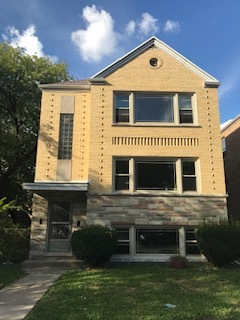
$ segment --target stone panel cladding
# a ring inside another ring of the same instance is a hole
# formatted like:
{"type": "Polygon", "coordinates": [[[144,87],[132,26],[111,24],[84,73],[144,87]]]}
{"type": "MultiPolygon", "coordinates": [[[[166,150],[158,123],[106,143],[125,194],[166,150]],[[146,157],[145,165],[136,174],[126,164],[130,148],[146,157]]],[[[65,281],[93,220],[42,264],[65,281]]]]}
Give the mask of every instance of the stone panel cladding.
{"type": "Polygon", "coordinates": [[[32,212],[33,210],[31,225],[30,243],[29,258],[32,259],[37,259],[43,257],[44,253],[46,250],[46,245],[47,223],[48,201],[45,199],[35,194],[34,193],[32,212]]]}
{"type": "Polygon", "coordinates": [[[99,224],[108,226],[121,225],[133,225],[156,226],[160,225],[165,226],[194,226],[206,221],[216,221],[227,219],[226,202],[226,197],[206,196],[184,196],[170,195],[166,196],[152,195],[119,195],[107,194],[101,195],[93,194],[88,196],[87,213],[87,224],[99,224]]]}

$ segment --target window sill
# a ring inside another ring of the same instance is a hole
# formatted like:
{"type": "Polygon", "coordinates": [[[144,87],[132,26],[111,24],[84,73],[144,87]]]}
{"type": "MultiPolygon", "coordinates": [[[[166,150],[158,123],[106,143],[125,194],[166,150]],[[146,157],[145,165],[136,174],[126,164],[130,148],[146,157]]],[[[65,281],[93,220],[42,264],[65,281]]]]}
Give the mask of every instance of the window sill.
{"type": "Polygon", "coordinates": [[[167,191],[159,190],[160,191],[154,190],[137,190],[133,192],[132,192],[128,190],[117,190],[115,191],[113,190],[112,194],[117,195],[132,195],[130,196],[148,195],[167,196],[190,196],[201,195],[196,191],[190,191],[188,192],[186,191],[182,193],[175,191],[177,190],[169,191],[171,190],[167,191]]]}
{"type": "Polygon", "coordinates": [[[167,127],[180,128],[178,127],[185,128],[200,128],[203,126],[196,124],[168,124],[150,123],[136,123],[132,124],[128,123],[112,123],[112,126],[115,127],[167,127]]]}

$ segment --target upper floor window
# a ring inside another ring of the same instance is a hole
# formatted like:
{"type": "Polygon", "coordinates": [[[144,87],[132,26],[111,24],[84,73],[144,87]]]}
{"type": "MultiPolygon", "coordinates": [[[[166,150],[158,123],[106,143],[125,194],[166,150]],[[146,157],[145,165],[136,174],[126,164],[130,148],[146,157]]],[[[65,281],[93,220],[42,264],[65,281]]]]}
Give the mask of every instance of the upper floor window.
{"type": "Polygon", "coordinates": [[[151,161],[136,161],[136,189],[139,190],[176,190],[176,166],[175,161],[151,161]]]}
{"type": "Polygon", "coordinates": [[[193,123],[193,119],[192,104],[192,95],[186,94],[179,94],[178,96],[179,114],[179,122],[182,123],[193,123]]]}
{"type": "Polygon", "coordinates": [[[71,159],[72,157],[72,151],[73,131],[73,114],[60,114],[60,118],[59,137],[58,156],[58,159],[71,159]]]}
{"type": "Polygon", "coordinates": [[[196,174],[195,163],[194,161],[184,160],[182,162],[182,187],[183,191],[196,191],[196,174]]]}
{"type": "Polygon", "coordinates": [[[135,107],[134,118],[135,122],[174,122],[173,96],[169,95],[135,95],[134,103],[135,107]]]}
{"type": "Polygon", "coordinates": [[[128,190],[129,188],[129,160],[122,159],[124,160],[120,160],[116,161],[115,166],[115,190],[128,190]]]}
{"type": "Polygon", "coordinates": [[[115,106],[115,112],[116,122],[129,122],[129,94],[118,94],[116,95],[115,106]]]}
{"type": "Polygon", "coordinates": [[[121,159],[116,159],[114,163],[115,177],[115,185],[114,190],[119,191],[127,190],[131,192],[140,190],[173,191],[180,193],[185,192],[197,192],[197,171],[196,166],[197,160],[193,159],[179,159],[147,158],[123,158],[121,159]]]}
{"type": "Polygon", "coordinates": [[[137,123],[155,123],[178,124],[194,124],[194,95],[191,93],[178,94],[178,93],[171,94],[149,93],[115,93],[114,123],[128,123],[132,124],[137,123]]]}

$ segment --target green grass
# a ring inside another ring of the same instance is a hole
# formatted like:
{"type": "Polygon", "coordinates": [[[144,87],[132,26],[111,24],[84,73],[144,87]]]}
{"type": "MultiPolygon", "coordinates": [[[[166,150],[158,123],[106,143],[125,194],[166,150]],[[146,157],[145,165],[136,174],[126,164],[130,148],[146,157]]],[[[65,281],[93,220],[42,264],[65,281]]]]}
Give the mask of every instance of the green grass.
{"type": "Polygon", "coordinates": [[[29,314],[25,320],[62,320],[153,320],[157,319],[172,320],[199,320],[240,319],[240,268],[224,269],[213,268],[208,265],[197,265],[191,266],[186,269],[170,269],[167,265],[127,265],[119,267],[104,269],[74,270],[66,273],[53,285],[29,314]],[[168,309],[164,306],[168,303],[176,305],[175,309],[168,309]]]}
{"type": "Polygon", "coordinates": [[[18,264],[0,264],[0,289],[7,285],[8,285],[19,278],[24,275],[24,272],[22,270],[20,265],[18,264]]]}

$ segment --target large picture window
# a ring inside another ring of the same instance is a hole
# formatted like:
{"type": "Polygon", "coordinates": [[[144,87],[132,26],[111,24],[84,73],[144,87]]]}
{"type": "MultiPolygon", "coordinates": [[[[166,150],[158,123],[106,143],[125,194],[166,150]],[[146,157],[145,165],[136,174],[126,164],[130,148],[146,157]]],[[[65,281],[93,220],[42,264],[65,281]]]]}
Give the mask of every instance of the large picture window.
{"type": "Polygon", "coordinates": [[[114,123],[124,123],[135,124],[139,123],[184,124],[192,124],[197,121],[194,119],[194,110],[193,106],[194,98],[193,100],[194,94],[190,93],[142,93],[120,92],[114,94],[114,123]]]}
{"type": "Polygon", "coordinates": [[[129,158],[127,159],[122,158],[114,160],[114,191],[129,191],[131,192],[145,190],[171,192],[175,191],[179,193],[186,192],[196,192],[197,188],[196,159],[183,159],[139,158],[129,158]]]}
{"type": "Polygon", "coordinates": [[[156,229],[158,230],[150,229],[136,229],[136,253],[143,254],[179,254],[179,248],[178,233],[176,229],[156,229]]]}
{"type": "Polygon", "coordinates": [[[174,120],[173,100],[173,96],[167,95],[135,95],[135,122],[173,122],[174,120]]]}
{"type": "Polygon", "coordinates": [[[136,161],[136,189],[140,190],[142,189],[149,190],[147,189],[154,190],[176,190],[176,173],[175,175],[176,168],[175,161],[170,162],[160,161],[136,161]]]}

